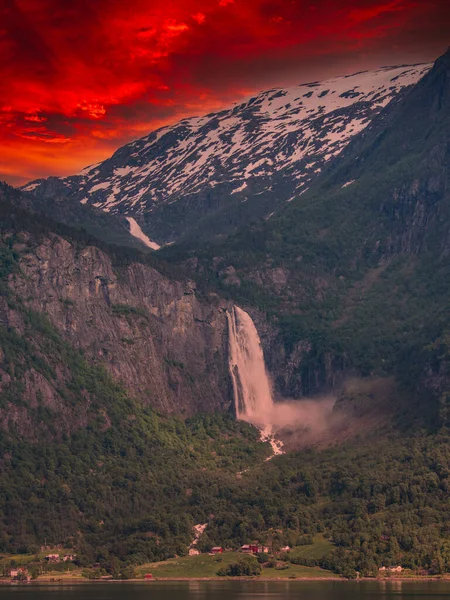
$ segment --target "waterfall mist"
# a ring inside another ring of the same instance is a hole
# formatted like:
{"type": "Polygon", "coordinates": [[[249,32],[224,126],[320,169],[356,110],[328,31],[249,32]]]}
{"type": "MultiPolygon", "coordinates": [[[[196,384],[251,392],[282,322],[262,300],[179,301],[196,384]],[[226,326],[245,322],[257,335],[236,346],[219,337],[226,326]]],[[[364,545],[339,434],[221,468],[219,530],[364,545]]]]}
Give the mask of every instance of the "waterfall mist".
{"type": "Polygon", "coordinates": [[[288,401],[274,403],[271,383],[265,368],[264,358],[259,336],[250,315],[236,306],[227,314],[229,329],[229,367],[233,385],[235,407],[237,418],[253,424],[261,429],[263,436],[268,437],[282,430],[294,431],[302,431],[311,438],[327,430],[331,423],[332,411],[336,399],[327,397],[312,400],[288,401]]]}

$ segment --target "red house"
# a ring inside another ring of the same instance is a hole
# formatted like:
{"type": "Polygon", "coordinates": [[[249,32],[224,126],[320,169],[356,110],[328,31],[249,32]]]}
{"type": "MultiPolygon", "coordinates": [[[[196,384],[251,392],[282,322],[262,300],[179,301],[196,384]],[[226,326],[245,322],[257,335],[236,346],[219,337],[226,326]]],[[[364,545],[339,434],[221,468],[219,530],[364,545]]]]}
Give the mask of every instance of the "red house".
{"type": "Polygon", "coordinates": [[[218,554],[223,553],[223,548],[221,547],[213,547],[211,551],[211,554],[218,554]]]}
{"type": "Polygon", "coordinates": [[[258,553],[258,546],[253,544],[249,544],[251,545],[243,545],[240,550],[244,553],[258,553]]]}

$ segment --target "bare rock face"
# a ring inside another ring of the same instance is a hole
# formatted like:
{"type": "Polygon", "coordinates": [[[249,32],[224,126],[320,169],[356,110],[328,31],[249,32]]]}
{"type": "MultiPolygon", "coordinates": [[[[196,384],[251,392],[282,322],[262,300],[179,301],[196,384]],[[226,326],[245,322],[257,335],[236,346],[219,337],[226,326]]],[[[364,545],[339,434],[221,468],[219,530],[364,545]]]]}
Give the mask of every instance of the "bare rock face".
{"type": "MultiPolygon", "coordinates": [[[[20,248],[20,272],[10,276],[10,286],[23,300],[29,308],[46,313],[53,324],[73,346],[84,351],[86,357],[102,365],[136,397],[165,413],[174,412],[187,415],[202,411],[227,410],[232,406],[232,393],[228,370],[228,345],[226,313],[227,304],[214,294],[204,300],[197,297],[195,286],[192,282],[178,282],[170,280],[151,267],[136,263],[123,267],[114,267],[111,258],[96,247],[78,248],[75,244],[56,236],[51,236],[36,246],[30,241],[27,249],[20,248]]],[[[42,385],[41,393],[51,402],[51,390],[42,385]]]]}
{"type": "Polygon", "coordinates": [[[272,381],[275,399],[298,399],[333,392],[340,389],[346,376],[345,366],[340,359],[332,354],[325,354],[321,360],[313,364],[308,358],[312,349],[312,343],[306,339],[287,346],[279,329],[276,322],[267,318],[263,312],[247,306],[245,310],[251,315],[260,336],[267,370],[272,381]]]}

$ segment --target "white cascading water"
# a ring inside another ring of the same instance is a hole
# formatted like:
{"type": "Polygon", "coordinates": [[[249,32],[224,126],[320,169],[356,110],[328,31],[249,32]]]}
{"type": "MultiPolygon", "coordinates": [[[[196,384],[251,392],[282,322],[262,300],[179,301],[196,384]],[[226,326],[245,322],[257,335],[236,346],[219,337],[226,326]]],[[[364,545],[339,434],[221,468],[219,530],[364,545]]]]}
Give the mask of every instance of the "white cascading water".
{"type": "Polygon", "coordinates": [[[236,306],[227,314],[229,329],[229,348],[230,354],[229,367],[233,385],[236,415],[238,419],[252,423],[260,429],[264,440],[270,441],[275,454],[281,453],[281,444],[273,439],[272,422],[275,406],[273,401],[271,385],[266,371],[263,353],[258,333],[250,315],[236,306]]]}
{"type": "Polygon", "coordinates": [[[243,420],[253,424],[261,431],[261,439],[271,444],[274,455],[283,453],[283,443],[274,435],[296,431],[297,440],[300,434],[303,440],[315,442],[333,425],[339,424],[339,416],[333,415],[334,397],[328,396],[312,399],[290,400],[274,403],[271,383],[266,371],[263,353],[258,332],[249,314],[236,306],[227,313],[229,332],[229,368],[233,385],[236,415],[239,420],[243,420]]]}

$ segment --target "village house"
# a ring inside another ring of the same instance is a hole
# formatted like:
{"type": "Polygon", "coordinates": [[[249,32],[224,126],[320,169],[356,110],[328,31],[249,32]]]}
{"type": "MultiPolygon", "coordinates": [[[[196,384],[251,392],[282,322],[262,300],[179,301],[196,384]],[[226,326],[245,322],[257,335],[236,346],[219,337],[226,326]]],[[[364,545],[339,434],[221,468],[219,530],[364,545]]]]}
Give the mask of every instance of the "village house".
{"type": "Polygon", "coordinates": [[[395,566],[391,566],[387,567],[383,566],[378,569],[381,572],[401,572],[403,571],[403,567],[399,565],[395,566]]]}
{"type": "Polygon", "coordinates": [[[76,556],[75,554],[66,554],[65,556],[64,554],[63,561],[66,562],[73,562],[75,560],[76,556]]]}
{"type": "Polygon", "coordinates": [[[189,551],[189,556],[195,556],[200,554],[200,551],[198,549],[194,548],[190,548],[189,551]]]}
{"type": "Polygon", "coordinates": [[[30,578],[28,574],[28,572],[26,568],[15,568],[10,570],[10,575],[11,579],[16,580],[22,580],[26,579],[29,580],[30,578]]]}
{"type": "Polygon", "coordinates": [[[216,555],[214,554],[219,554],[223,553],[223,548],[221,547],[213,547],[211,551],[211,554],[216,555]]]}
{"type": "Polygon", "coordinates": [[[251,553],[258,553],[258,546],[253,544],[249,545],[243,545],[240,549],[241,552],[244,553],[250,554],[251,553]]]}
{"type": "Polygon", "coordinates": [[[261,545],[262,546],[258,546],[258,553],[263,554],[269,553],[269,547],[261,545]]]}
{"type": "Polygon", "coordinates": [[[60,555],[58,554],[50,554],[45,556],[45,560],[50,563],[59,563],[60,561],[60,555]]]}

